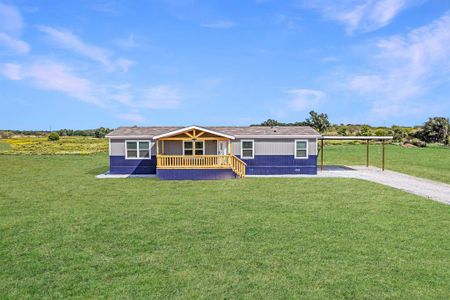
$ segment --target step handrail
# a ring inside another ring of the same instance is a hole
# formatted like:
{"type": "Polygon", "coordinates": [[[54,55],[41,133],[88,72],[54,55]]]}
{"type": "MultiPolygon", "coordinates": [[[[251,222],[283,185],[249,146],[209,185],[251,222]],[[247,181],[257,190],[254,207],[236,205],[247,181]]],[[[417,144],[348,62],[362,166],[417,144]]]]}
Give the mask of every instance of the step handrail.
{"type": "Polygon", "coordinates": [[[247,164],[239,158],[233,155],[230,155],[231,161],[230,160],[230,165],[234,173],[240,177],[241,178],[245,177],[246,171],[246,166],[247,164]]]}

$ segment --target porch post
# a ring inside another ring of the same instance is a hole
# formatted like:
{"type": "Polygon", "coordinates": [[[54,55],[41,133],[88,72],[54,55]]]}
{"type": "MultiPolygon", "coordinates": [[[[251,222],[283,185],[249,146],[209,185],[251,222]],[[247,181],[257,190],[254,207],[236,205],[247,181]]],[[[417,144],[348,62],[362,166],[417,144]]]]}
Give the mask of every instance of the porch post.
{"type": "Polygon", "coordinates": [[[165,149],[164,144],[165,146],[164,140],[162,140],[162,155],[166,154],[165,153],[165,149]]]}
{"type": "Polygon", "coordinates": [[[367,139],[366,142],[366,167],[369,167],[369,139],[367,139]]]}
{"type": "Polygon", "coordinates": [[[193,156],[195,156],[196,150],[196,144],[195,140],[192,141],[193,145],[193,156]]]}
{"type": "Polygon", "coordinates": [[[232,147],[231,140],[228,140],[229,154],[229,155],[233,155],[232,152],[232,147]]]}
{"type": "Polygon", "coordinates": [[[157,140],[156,143],[156,154],[158,157],[159,153],[159,140],[157,140]]]}

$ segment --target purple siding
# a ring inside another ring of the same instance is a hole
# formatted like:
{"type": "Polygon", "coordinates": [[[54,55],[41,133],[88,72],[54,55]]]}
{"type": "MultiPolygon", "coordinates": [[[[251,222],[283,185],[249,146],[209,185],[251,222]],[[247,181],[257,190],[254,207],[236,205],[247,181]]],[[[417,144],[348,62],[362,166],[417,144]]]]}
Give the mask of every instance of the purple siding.
{"type": "Polygon", "coordinates": [[[110,174],[156,174],[156,156],[152,156],[151,159],[146,159],[142,160],[136,159],[127,159],[123,156],[110,156],[110,174]]]}
{"type": "Polygon", "coordinates": [[[247,164],[246,171],[246,175],[271,175],[294,174],[317,174],[317,155],[309,155],[308,159],[296,159],[291,155],[257,155],[252,159],[242,159],[247,164]]]}
{"type": "MultiPolygon", "coordinates": [[[[110,174],[157,174],[162,180],[203,180],[218,179],[235,178],[234,172],[230,169],[162,169],[157,170],[156,165],[156,157],[154,156],[149,160],[138,160],[132,159],[128,160],[123,156],[110,156],[110,174]]],[[[246,172],[247,175],[271,175],[294,174],[317,174],[317,156],[311,154],[308,159],[296,159],[290,155],[256,155],[254,159],[244,159],[243,161],[247,163],[246,172]]]]}
{"type": "Polygon", "coordinates": [[[235,173],[230,169],[157,169],[157,176],[162,180],[212,180],[225,179],[236,178],[235,173]]]}

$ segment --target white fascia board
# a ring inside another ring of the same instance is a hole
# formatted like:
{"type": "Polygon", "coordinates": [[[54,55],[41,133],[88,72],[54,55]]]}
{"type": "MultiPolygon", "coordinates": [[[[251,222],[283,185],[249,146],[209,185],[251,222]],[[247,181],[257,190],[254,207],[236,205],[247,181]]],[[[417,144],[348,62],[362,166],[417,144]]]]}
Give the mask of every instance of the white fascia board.
{"type": "Polygon", "coordinates": [[[297,139],[308,138],[319,138],[322,136],[318,135],[236,135],[236,138],[244,139],[246,138],[255,139],[268,138],[273,139],[284,138],[293,138],[297,139]]]}
{"type": "Polygon", "coordinates": [[[329,140],[386,140],[393,139],[393,136],[324,136],[318,139],[329,140]]]}
{"type": "Polygon", "coordinates": [[[147,135],[125,135],[123,136],[107,136],[105,137],[111,140],[112,139],[142,139],[151,140],[152,138],[151,136],[147,135]]]}
{"type": "Polygon", "coordinates": [[[218,132],[214,131],[204,128],[196,126],[190,126],[188,127],[182,128],[174,131],[168,132],[164,134],[156,136],[153,137],[154,140],[179,134],[187,131],[194,130],[204,131],[205,132],[216,135],[231,139],[232,140],[236,138],[233,136],[218,132]]]}

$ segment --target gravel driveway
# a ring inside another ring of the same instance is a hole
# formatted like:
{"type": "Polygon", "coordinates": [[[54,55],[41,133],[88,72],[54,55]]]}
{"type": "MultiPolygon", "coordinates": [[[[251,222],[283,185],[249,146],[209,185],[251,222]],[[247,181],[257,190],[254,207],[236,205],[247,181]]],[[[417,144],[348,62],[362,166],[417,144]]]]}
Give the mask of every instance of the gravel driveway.
{"type": "MultiPolygon", "coordinates": [[[[353,178],[366,180],[389,186],[439,202],[450,205],[450,185],[443,183],[433,181],[412,176],[401,173],[388,170],[382,171],[378,168],[361,166],[350,166],[346,167],[342,166],[328,166],[323,171],[319,171],[318,175],[300,175],[260,176],[257,177],[301,177],[348,178],[353,178]]],[[[250,177],[255,177],[257,176],[247,176],[250,177]]]]}

